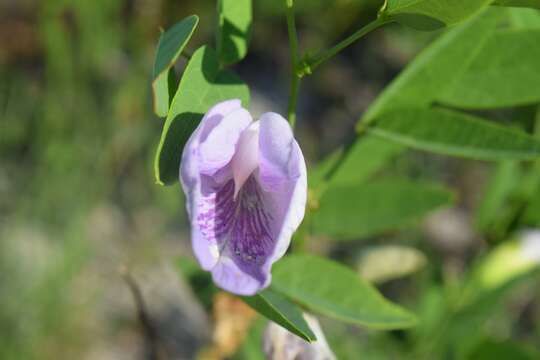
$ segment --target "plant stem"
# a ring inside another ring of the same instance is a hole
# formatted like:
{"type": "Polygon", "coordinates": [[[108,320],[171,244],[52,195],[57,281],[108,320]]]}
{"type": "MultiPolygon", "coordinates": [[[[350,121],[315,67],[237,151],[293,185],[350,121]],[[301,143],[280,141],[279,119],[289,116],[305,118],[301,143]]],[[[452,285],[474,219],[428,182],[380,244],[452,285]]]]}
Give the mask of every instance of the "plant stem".
{"type": "Polygon", "coordinates": [[[286,17],[290,47],[291,65],[291,78],[289,100],[287,115],[291,127],[294,131],[296,120],[296,108],[300,83],[300,76],[298,75],[296,70],[298,62],[298,41],[296,29],[293,4],[293,0],[286,0],[286,17]]]}
{"type": "Polygon", "coordinates": [[[301,75],[308,74],[312,71],[322,63],[328,60],[347,47],[365,35],[385,24],[392,21],[386,18],[380,17],[375,20],[371,22],[354,33],[331,48],[321,52],[317,55],[311,59],[308,59],[304,65],[304,70],[301,75]]]}

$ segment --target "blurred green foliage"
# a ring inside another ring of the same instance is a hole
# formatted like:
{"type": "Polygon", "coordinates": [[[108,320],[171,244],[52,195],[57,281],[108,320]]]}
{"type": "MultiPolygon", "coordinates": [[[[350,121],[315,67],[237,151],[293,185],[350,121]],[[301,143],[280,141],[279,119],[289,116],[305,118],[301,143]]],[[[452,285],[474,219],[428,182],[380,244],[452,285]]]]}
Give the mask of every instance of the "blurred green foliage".
{"type": "MultiPolygon", "coordinates": [[[[96,320],[96,309],[106,294],[103,284],[122,289],[117,267],[128,264],[151,263],[160,256],[171,261],[178,243],[190,251],[182,200],[178,186],[160,187],[154,184],[152,163],[162,123],[153,115],[151,99],[152,64],[160,27],[166,28],[188,14],[197,13],[202,20],[188,48],[192,51],[213,38],[216,5],[214,1],[54,1],[1,3],[0,82],[0,359],[68,359],[93,356],[91,350],[101,341],[122,342],[115,334],[125,327],[138,329],[136,323],[125,325],[115,315],[96,320]],[[170,236],[174,250],[168,253],[170,236]]],[[[540,290],[537,270],[524,267],[513,273],[508,263],[517,232],[526,227],[540,227],[540,170],[537,163],[509,163],[493,164],[449,159],[401,149],[394,144],[381,147],[378,139],[369,138],[351,148],[375,153],[365,162],[347,159],[350,168],[359,167],[359,173],[337,175],[335,182],[348,186],[378,175],[407,175],[414,179],[442,181],[457,189],[457,209],[475,220],[474,234],[465,245],[444,241],[444,221],[435,222],[437,237],[418,227],[344,243],[317,237],[305,246],[354,266],[363,253],[383,243],[399,243],[419,249],[428,258],[425,267],[403,279],[390,280],[379,287],[385,295],[412,310],[420,318],[416,328],[389,332],[374,331],[323,319],[323,328],[338,358],[405,359],[449,359],[538,358],[540,338],[540,290]],[[497,278],[496,286],[485,286],[479,273],[498,274],[490,267],[513,276],[497,278]]],[[[312,98],[301,103],[299,137],[312,163],[349,140],[355,122],[371,98],[434,36],[392,26],[350,49],[305,84],[312,98]],[[346,105],[346,112],[320,112],[321,106],[346,105]],[[349,77],[364,87],[350,87],[349,77]]],[[[285,26],[278,1],[255,1],[252,48],[244,61],[234,67],[252,88],[282,106],[288,66],[285,26]]],[[[296,2],[303,47],[316,50],[336,41],[374,16],[381,1],[309,0],[296,2]]],[[[408,101],[407,94],[423,93],[426,103],[437,98],[441,81],[417,81],[430,89],[416,87],[409,91],[404,80],[376,102],[365,118],[377,115],[379,104],[408,101]]],[[[493,113],[493,118],[516,119],[514,124],[532,134],[540,128],[534,104],[493,113]]],[[[450,58],[445,48],[436,59],[442,67],[471,52],[468,46],[484,34],[464,31],[446,34],[451,42],[457,36],[468,38],[450,58]]],[[[253,359],[258,353],[263,325],[259,321],[237,357],[253,359]]],[[[210,310],[212,291],[202,279],[204,305],[210,310]]],[[[406,78],[429,77],[428,73],[409,69],[406,78]]],[[[512,19],[522,26],[535,21],[533,15],[512,19]]],[[[459,238],[460,222],[449,238],[459,238]]]]}

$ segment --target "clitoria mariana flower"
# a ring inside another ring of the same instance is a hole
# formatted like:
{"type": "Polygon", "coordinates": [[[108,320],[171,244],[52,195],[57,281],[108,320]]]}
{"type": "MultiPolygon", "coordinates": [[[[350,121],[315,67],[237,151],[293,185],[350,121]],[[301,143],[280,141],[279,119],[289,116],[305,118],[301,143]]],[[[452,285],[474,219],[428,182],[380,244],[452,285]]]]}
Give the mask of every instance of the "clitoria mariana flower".
{"type": "Polygon", "coordinates": [[[305,162],[301,151],[286,120],[278,114],[269,112],[262,115],[258,121],[253,121],[249,112],[241,106],[240,100],[233,99],[219,103],[207,112],[185,146],[180,167],[180,180],[187,199],[187,210],[190,218],[192,246],[195,254],[202,268],[212,272],[213,281],[223,289],[241,295],[252,295],[269,285],[271,278],[271,265],[283,256],[289,246],[292,235],[303,219],[307,194],[307,179],[305,162]]]}

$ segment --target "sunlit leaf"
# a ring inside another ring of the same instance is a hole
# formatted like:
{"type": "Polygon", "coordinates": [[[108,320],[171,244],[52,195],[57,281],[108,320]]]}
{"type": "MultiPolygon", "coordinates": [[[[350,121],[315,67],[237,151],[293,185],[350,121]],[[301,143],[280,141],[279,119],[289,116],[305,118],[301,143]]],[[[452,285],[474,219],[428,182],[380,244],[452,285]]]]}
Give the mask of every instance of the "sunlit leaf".
{"type": "Polygon", "coordinates": [[[380,329],[395,329],[411,327],[417,322],[415,316],[397,305],[390,302],[380,295],[377,290],[358,276],[355,272],[340,264],[326,259],[305,255],[293,255],[286,257],[274,265],[272,286],[275,290],[284,294],[316,312],[347,322],[380,329]]]}
{"type": "Polygon", "coordinates": [[[154,112],[161,117],[166,117],[173,94],[176,89],[176,80],[174,73],[171,69],[174,65],[193,33],[198,23],[199,19],[196,15],[192,15],[183,19],[161,35],[158,43],[154,62],[153,73],[153,80],[152,84],[154,104],[154,112]]]}
{"type": "Polygon", "coordinates": [[[267,289],[256,295],[248,297],[242,297],[243,300],[255,310],[270,320],[271,320],[285,328],[300,337],[309,342],[316,340],[316,337],[303,317],[301,309],[282,295],[270,289],[267,289]]]}
{"type": "Polygon", "coordinates": [[[478,12],[489,4],[493,0],[386,0],[380,12],[381,16],[387,17],[395,20],[405,25],[422,30],[431,30],[457,23],[469,17],[478,12]]]}
{"type": "Polygon", "coordinates": [[[385,231],[394,229],[414,223],[433,210],[452,203],[453,197],[451,192],[437,185],[401,180],[385,180],[359,185],[330,187],[323,195],[320,201],[320,208],[314,215],[313,228],[314,234],[324,234],[339,239],[355,239],[377,234],[385,231]]]}
{"type": "Polygon", "coordinates": [[[540,9],[540,0],[496,0],[492,3],[495,5],[505,6],[518,7],[523,7],[536,8],[540,9]]]}
{"type": "Polygon", "coordinates": [[[453,80],[466,70],[470,62],[474,59],[477,49],[489,39],[493,30],[506,13],[492,10],[446,32],[420,53],[376,99],[367,110],[358,126],[361,127],[362,122],[369,121],[382,112],[390,109],[413,105],[417,107],[429,107],[446,87],[452,86],[453,80]]]}
{"type": "Polygon", "coordinates": [[[437,98],[440,102],[456,107],[465,108],[496,108],[538,103],[540,99],[540,68],[539,64],[540,54],[540,29],[536,30],[524,30],[496,31],[483,45],[478,47],[474,58],[467,67],[466,71],[462,72],[454,81],[454,85],[445,89],[437,98]]]}
{"type": "Polygon", "coordinates": [[[155,176],[158,184],[171,184],[177,181],[182,151],[185,144],[207,110],[218,102],[235,98],[241,99],[243,106],[247,106],[249,99],[249,89],[234,73],[224,70],[220,70],[216,54],[210,47],[203,46],[194,53],[185,70],[167,116],[155,158],[155,176]]]}
{"type": "Polygon", "coordinates": [[[218,0],[218,6],[219,26],[217,36],[217,50],[220,61],[225,64],[232,64],[242,59],[246,56],[249,42],[252,17],[252,4],[251,0],[218,0]]]}
{"type": "Polygon", "coordinates": [[[368,130],[378,136],[415,148],[448,155],[487,160],[519,159],[523,160],[540,158],[540,141],[531,136],[519,131],[492,123],[473,116],[454,111],[439,109],[426,109],[404,108],[382,114],[375,122],[375,125],[368,130]]]}
{"type": "Polygon", "coordinates": [[[475,267],[473,273],[472,282],[476,292],[480,293],[493,290],[499,288],[513,280],[522,276],[540,267],[539,261],[535,257],[535,252],[538,248],[530,248],[534,246],[540,247],[540,243],[535,245],[533,243],[525,244],[522,238],[517,240],[508,241],[498,246],[487,254],[475,267]]]}
{"type": "MultiPolygon", "coordinates": [[[[515,7],[513,8],[506,8],[511,29],[521,30],[526,29],[540,29],[540,13],[537,9],[533,9],[519,8],[515,7]]],[[[540,4],[540,0],[536,1],[540,4]]]]}
{"type": "MultiPolygon", "coordinates": [[[[357,128],[361,129],[366,122],[370,122],[379,114],[390,109],[413,105],[420,107],[429,107],[446,87],[451,86],[453,79],[466,69],[470,61],[474,58],[475,50],[490,37],[490,33],[504,14],[492,11],[487,12],[446,32],[419,54],[383,91],[370,106],[359,122],[357,128]]],[[[373,140],[372,143],[378,143],[376,154],[387,154],[392,156],[378,158],[382,161],[373,162],[370,171],[372,173],[380,168],[388,161],[405,149],[402,145],[373,140]]],[[[350,161],[356,163],[361,163],[371,156],[367,153],[356,152],[350,161]]],[[[366,142],[374,136],[367,133],[360,142],[366,142]]],[[[371,174],[366,171],[366,176],[371,174]]]]}

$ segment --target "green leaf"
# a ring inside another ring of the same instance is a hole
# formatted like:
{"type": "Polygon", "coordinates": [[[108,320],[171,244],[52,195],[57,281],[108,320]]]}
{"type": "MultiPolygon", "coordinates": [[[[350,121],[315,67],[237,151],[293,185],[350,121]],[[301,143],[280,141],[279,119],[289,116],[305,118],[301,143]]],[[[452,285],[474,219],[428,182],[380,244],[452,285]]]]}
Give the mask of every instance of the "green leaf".
{"type": "MultiPolygon", "coordinates": [[[[537,9],[515,8],[508,8],[507,10],[510,23],[510,28],[518,30],[519,29],[536,29],[540,28],[540,13],[537,9]]],[[[538,0],[539,5],[540,4],[540,0],[538,0]]]]}
{"type": "Polygon", "coordinates": [[[540,186],[535,193],[533,193],[527,205],[523,215],[523,220],[526,224],[531,226],[540,227],[540,186]]]}
{"type": "Polygon", "coordinates": [[[154,112],[161,117],[165,117],[168,111],[171,99],[175,89],[175,81],[174,71],[171,70],[197,26],[199,19],[196,15],[192,15],[185,18],[165,32],[161,34],[157,48],[154,62],[153,73],[153,80],[152,84],[154,104],[154,112]]]}
{"type": "Polygon", "coordinates": [[[402,152],[402,145],[372,136],[368,136],[364,138],[358,138],[348,147],[344,149],[340,149],[331,154],[315,168],[309,178],[312,186],[320,184],[327,176],[332,177],[328,185],[357,184],[365,181],[391,159],[397,154],[402,152]]]}
{"type": "Polygon", "coordinates": [[[446,32],[421,52],[377,98],[368,109],[359,123],[358,128],[363,127],[362,123],[369,122],[378,115],[393,108],[400,108],[405,106],[426,107],[430,106],[445,89],[453,85],[453,80],[466,70],[470,62],[474,59],[477,49],[490,38],[492,32],[506,13],[491,10],[465,23],[446,32]]]}
{"type": "Polygon", "coordinates": [[[217,34],[217,48],[220,61],[224,64],[232,64],[237,62],[244,58],[247,53],[252,17],[252,4],[251,0],[218,0],[218,5],[219,27],[217,34]]]}
{"type": "Polygon", "coordinates": [[[477,346],[466,359],[469,360],[486,360],[501,359],[524,360],[532,360],[540,358],[540,353],[521,344],[506,340],[504,341],[496,341],[493,339],[487,339],[477,346]]]}
{"type": "Polygon", "coordinates": [[[469,286],[469,290],[476,296],[484,292],[489,292],[509,284],[531,272],[540,270],[540,265],[533,255],[527,252],[522,238],[515,240],[508,240],[494,248],[475,265],[469,286]]]}
{"type": "Polygon", "coordinates": [[[249,88],[234,74],[225,70],[220,70],[216,54],[210,47],[203,46],[194,53],[185,70],[167,116],[154,162],[156,182],[160,184],[171,184],[177,181],[182,151],[185,144],[205,113],[218,102],[235,98],[241,99],[243,106],[247,106],[249,99],[249,88]]]}
{"type": "MultiPolygon", "coordinates": [[[[476,53],[476,49],[486,41],[497,24],[508,13],[492,10],[446,32],[420,53],[376,99],[368,109],[357,126],[358,131],[367,123],[371,122],[376,116],[390,109],[413,105],[417,107],[429,107],[446,87],[451,86],[455,78],[468,68],[468,64],[473,60],[476,53]]],[[[382,167],[405,149],[402,145],[378,139],[373,134],[367,134],[353,146],[343,162],[339,164],[343,150],[339,150],[324,160],[314,174],[310,174],[310,183],[315,184],[334,167],[336,183],[352,183],[352,181],[363,181],[382,167]]]]}
{"type": "MultiPolygon", "coordinates": [[[[435,100],[439,93],[452,84],[454,78],[467,69],[469,63],[474,57],[476,48],[488,39],[490,34],[504,14],[494,11],[489,11],[468,21],[446,32],[421,52],[375,100],[368,109],[358,123],[357,130],[362,129],[364,125],[372,121],[376,116],[390,109],[413,105],[419,107],[429,107],[435,100]]],[[[379,142],[377,154],[389,154],[373,164],[372,172],[377,170],[405,149],[402,145],[379,142]]],[[[369,155],[358,152],[351,161],[358,163],[369,159],[369,155]]],[[[375,136],[368,133],[361,141],[366,142],[375,136]]]]}
{"type": "Polygon", "coordinates": [[[343,239],[355,239],[368,236],[414,223],[433,210],[452,203],[453,197],[451,192],[437,185],[401,180],[386,180],[355,186],[337,186],[329,188],[324,194],[320,202],[320,208],[314,215],[313,232],[343,239]]]}
{"type": "Polygon", "coordinates": [[[540,157],[540,141],[525,133],[492,123],[473,116],[450,110],[404,108],[399,110],[393,110],[380,116],[373,127],[368,130],[378,136],[391,140],[419,149],[448,155],[487,160],[502,160],[507,159],[528,160],[540,157]]]}
{"type": "Polygon", "coordinates": [[[386,0],[380,12],[380,16],[389,18],[408,26],[421,30],[432,30],[457,23],[473,15],[489,5],[492,0],[386,0]]]}
{"type": "Polygon", "coordinates": [[[512,161],[505,161],[497,164],[492,176],[486,187],[486,190],[483,196],[476,213],[475,223],[477,228],[483,232],[492,231],[496,224],[500,223],[501,210],[504,209],[505,205],[519,181],[521,172],[518,162],[512,161]]]}
{"type": "Polygon", "coordinates": [[[493,33],[491,37],[478,48],[477,54],[464,72],[457,76],[452,87],[448,87],[436,98],[441,102],[455,107],[466,108],[497,108],[538,103],[540,99],[540,69],[539,65],[540,53],[540,29],[534,30],[524,30],[498,31],[493,33]]]}
{"type": "Polygon", "coordinates": [[[540,9],[540,0],[494,0],[493,5],[507,6],[516,7],[524,7],[535,8],[540,9]]]}
{"type": "Polygon", "coordinates": [[[361,279],[357,274],[344,266],[332,261],[308,255],[290,255],[274,265],[272,286],[275,290],[284,294],[316,312],[347,322],[380,329],[396,329],[414,326],[416,322],[415,316],[397,305],[388,301],[374,288],[369,284],[361,279]]]}
{"type": "Polygon", "coordinates": [[[506,241],[489,252],[473,268],[472,275],[466,284],[460,291],[459,303],[450,310],[455,313],[450,317],[444,336],[452,344],[460,343],[465,349],[471,346],[470,342],[478,332],[470,329],[483,328],[490,318],[501,313],[503,305],[517,289],[528,283],[533,286],[537,281],[540,270],[539,264],[532,259],[528,259],[519,241],[506,241]]]}
{"type": "Polygon", "coordinates": [[[305,340],[309,342],[315,341],[316,337],[311,330],[303,317],[301,309],[296,305],[280,294],[271,289],[267,289],[256,295],[248,297],[241,297],[245,302],[255,310],[270,320],[276,323],[305,340]]]}

